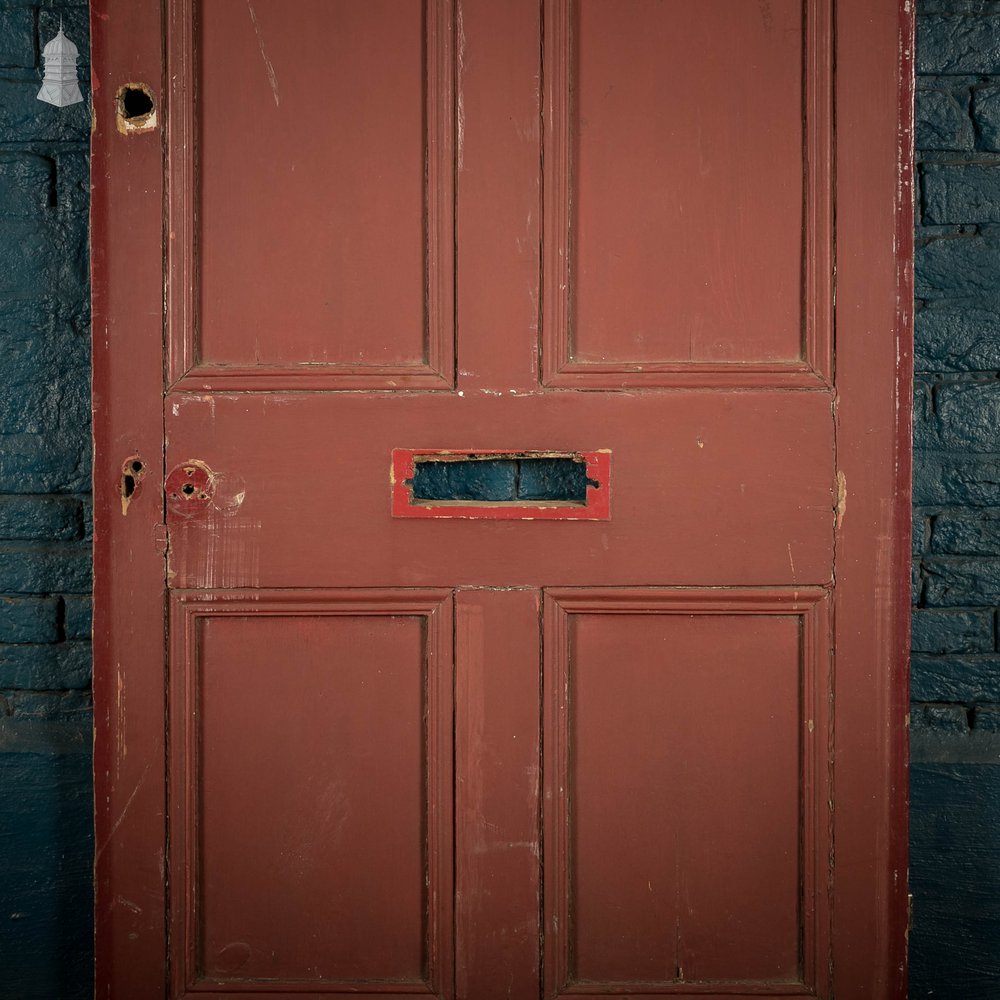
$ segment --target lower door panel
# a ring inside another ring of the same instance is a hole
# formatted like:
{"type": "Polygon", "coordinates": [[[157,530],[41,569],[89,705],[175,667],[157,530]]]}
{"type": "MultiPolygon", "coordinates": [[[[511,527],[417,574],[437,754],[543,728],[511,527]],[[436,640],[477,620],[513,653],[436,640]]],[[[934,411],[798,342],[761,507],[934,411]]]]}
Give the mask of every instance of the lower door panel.
{"type": "Polygon", "coordinates": [[[172,594],[170,689],[170,893],[172,994],[227,997],[431,996],[480,1000],[572,996],[826,996],[829,943],[829,714],[831,682],[827,591],[821,588],[611,588],[489,589],[183,590],[172,594]]]}

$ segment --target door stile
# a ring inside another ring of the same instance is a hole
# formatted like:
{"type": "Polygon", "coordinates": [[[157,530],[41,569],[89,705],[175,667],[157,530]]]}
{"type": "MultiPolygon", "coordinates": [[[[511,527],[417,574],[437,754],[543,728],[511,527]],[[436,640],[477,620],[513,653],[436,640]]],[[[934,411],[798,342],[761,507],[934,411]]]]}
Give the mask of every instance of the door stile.
{"type": "Polygon", "coordinates": [[[835,709],[838,740],[835,762],[835,913],[840,915],[833,932],[833,991],[838,1000],[904,998],[906,993],[907,851],[907,739],[910,560],[913,191],[912,164],[914,10],[907,0],[873,10],[869,0],[838,0],[837,95],[838,121],[852,125],[837,132],[837,460],[840,489],[837,503],[835,631],[837,658],[835,709]]]}
{"type": "Polygon", "coordinates": [[[142,982],[142,997],[157,1000],[165,995],[165,642],[165,543],[163,489],[162,141],[160,129],[126,134],[116,124],[116,93],[122,85],[141,82],[152,92],[162,122],[162,40],[159,5],[121,0],[95,0],[91,7],[94,112],[92,225],[95,597],[94,628],[96,906],[96,996],[102,1000],[129,1000],[142,982]]]}

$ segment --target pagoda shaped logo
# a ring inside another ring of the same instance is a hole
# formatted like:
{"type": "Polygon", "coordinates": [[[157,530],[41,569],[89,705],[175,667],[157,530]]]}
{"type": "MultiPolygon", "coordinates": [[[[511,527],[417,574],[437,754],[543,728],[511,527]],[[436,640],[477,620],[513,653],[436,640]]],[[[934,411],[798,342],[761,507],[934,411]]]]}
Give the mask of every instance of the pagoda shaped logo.
{"type": "Polygon", "coordinates": [[[44,73],[42,86],[37,95],[38,100],[49,103],[57,107],[69,106],[84,101],[78,82],[77,69],[78,50],[76,45],[64,35],[61,20],[58,34],[43,47],[44,73]]]}

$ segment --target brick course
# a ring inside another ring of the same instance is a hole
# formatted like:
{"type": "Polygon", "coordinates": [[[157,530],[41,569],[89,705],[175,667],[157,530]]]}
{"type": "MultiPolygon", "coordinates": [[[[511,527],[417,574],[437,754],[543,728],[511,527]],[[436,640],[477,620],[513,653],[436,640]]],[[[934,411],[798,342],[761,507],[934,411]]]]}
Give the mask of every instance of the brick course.
{"type": "Polygon", "coordinates": [[[74,1000],[90,996],[92,951],[91,695],[89,490],[90,480],[88,235],[90,102],[62,109],[35,100],[41,79],[40,50],[62,24],[80,50],[84,94],[89,94],[87,3],[0,1],[0,463],[0,780],[3,784],[0,830],[5,865],[0,887],[0,938],[4,969],[1,994],[25,1000],[74,1000]]]}
{"type": "Polygon", "coordinates": [[[1000,648],[997,644],[997,612],[1000,602],[1000,155],[1000,4],[967,0],[923,0],[918,6],[917,177],[914,460],[914,558],[916,570],[911,672],[911,881],[915,908],[910,939],[910,997],[992,1000],[1000,994],[1000,865],[990,825],[977,815],[1000,812],[1000,648]]]}

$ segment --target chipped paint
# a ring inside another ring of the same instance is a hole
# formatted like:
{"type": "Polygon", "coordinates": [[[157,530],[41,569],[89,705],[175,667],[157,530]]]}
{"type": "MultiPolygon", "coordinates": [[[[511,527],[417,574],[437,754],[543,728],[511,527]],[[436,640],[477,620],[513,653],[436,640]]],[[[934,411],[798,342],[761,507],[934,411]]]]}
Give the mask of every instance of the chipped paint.
{"type": "Polygon", "coordinates": [[[155,130],[158,125],[158,117],[155,97],[150,87],[140,82],[127,82],[119,87],[116,94],[115,107],[116,111],[115,116],[117,131],[123,135],[130,136],[147,133],[155,130]],[[127,99],[131,93],[143,93],[150,103],[150,110],[143,114],[135,114],[130,112],[127,106],[127,99]]]}
{"type": "Polygon", "coordinates": [[[141,491],[141,485],[146,473],[146,468],[145,464],[139,455],[135,454],[125,460],[122,465],[119,486],[122,516],[127,516],[129,507],[132,501],[136,499],[141,491]]]}

